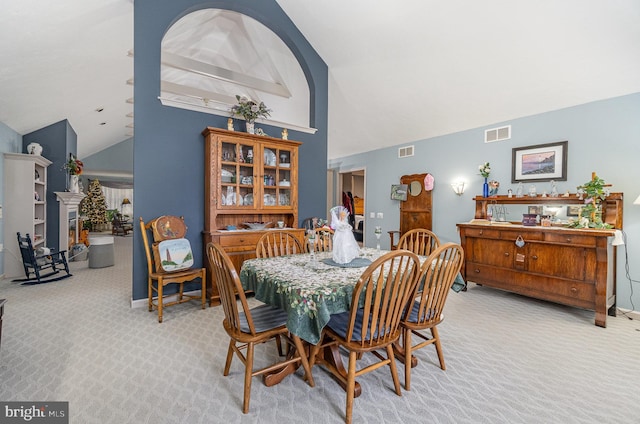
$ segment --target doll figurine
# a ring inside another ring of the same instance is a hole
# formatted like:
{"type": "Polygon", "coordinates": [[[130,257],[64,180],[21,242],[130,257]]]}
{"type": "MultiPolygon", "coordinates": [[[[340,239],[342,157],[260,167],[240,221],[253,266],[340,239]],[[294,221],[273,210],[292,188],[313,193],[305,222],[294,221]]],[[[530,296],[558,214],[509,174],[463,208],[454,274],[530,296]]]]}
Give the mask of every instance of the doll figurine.
{"type": "Polygon", "coordinates": [[[360,249],[354,236],[351,225],[348,222],[348,210],[343,206],[336,206],[331,209],[331,227],[334,231],[332,258],[336,263],[343,264],[350,262],[359,255],[360,249]]]}

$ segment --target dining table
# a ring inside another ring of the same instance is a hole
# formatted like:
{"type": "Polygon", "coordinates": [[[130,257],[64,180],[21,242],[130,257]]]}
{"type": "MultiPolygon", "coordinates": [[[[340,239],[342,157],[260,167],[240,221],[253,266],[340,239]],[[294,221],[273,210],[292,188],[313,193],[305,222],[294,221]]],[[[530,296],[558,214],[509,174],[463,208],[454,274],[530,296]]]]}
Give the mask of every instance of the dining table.
{"type": "MultiPolygon", "coordinates": [[[[353,291],[358,280],[368,265],[389,251],[363,247],[358,257],[346,264],[340,264],[333,261],[331,252],[306,253],[268,258],[257,258],[244,261],[240,273],[240,278],[243,288],[254,292],[256,299],[272,306],[283,309],[287,314],[287,328],[295,336],[315,346],[321,341],[322,330],[329,322],[331,315],[349,311],[351,304],[353,291]]],[[[325,360],[329,354],[332,358],[337,369],[343,369],[339,352],[334,350],[324,352],[325,360]]],[[[466,286],[462,277],[459,273],[451,289],[458,292],[466,286]]],[[[284,376],[272,379],[272,384],[277,384],[284,376]]],[[[421,264],[428,258],[424,256],[419,257],[421,264]]],[[[356,386],[356,397],[360,391],[359,386],[356,386]]],[[[289,369],[281,373],[285,374],[292,371],[289,369]]],[[[266,385],[271,384],[265,379],[266,385]]]]}

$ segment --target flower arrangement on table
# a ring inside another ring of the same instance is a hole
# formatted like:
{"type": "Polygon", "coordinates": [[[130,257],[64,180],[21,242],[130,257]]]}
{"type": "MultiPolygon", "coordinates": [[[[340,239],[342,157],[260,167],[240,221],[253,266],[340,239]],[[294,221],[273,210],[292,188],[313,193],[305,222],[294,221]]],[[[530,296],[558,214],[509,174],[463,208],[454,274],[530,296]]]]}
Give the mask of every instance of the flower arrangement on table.
{"type": "Polygon", "coordinates": [[[238,104],[231,107],[231,111],[234,116],[242,116],[247,122],[252,123],[259,117],[266,117],[270,116],[271,110],[267,108],[264,102],[257,103],[245,96],[236,95],[236,97],[238,104]]]}
{"type": "Polygon", "coordinates": [[[70,175],[81,175],[83,171],[83,166],[84,166],[83,162],[78,159],[71,153],[68,160],[63,167],[64,171],[70,175]]]}
{"type": "Polygon", "coordinates": [[[487,178],[489,177],[491,171],[490,164],[489,162],[485,162],[484,164],[479,165],[478,169],[482,177],[487,178]]]}

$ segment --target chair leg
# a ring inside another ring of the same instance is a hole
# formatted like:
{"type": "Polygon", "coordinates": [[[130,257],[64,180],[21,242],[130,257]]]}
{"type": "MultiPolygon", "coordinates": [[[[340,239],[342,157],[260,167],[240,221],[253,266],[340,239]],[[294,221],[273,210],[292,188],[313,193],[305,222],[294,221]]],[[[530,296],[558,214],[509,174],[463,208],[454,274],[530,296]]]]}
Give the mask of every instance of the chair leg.
{"type": "Polygon", "coordinates": [[[207,290],[205,273],[203,271],[203,274],[201,280],[201,309],[205,309],[206,307],[206,292],[207,290]]]}
{"type": "Polygon", "coordinates": [[[243,412],[244,414],[248,413],[249,409],[250,397],[252,378],[253,369],[254,349],[254,344],[250,342],[247,346],[246,356],[245,371],[244,391],[243,406],[243,412]]]}
{"type": "Polygon", "coordinates": [[[226,359],[225,366],[223,374],[224,376],[228,376],[233,357],[235,342],[233,339],[230,339],[227,356],[226,359]]]}
{"type": "MultiPolygon", "coordinates": [[[[392,378],[394,383],[394,387],[397,395],[401,397],[401,390],[397,370],[394,353],[393,354],[393,349],[392,345],[388,345],[386,348],[388,358],[390,362],[389,365],[391,369],[392,378]]],[[[410,361],[409,364],[410,366],[410,361]]]]}
{"type": "Polygon", "coordinates": [[[163,316],[163,283],[162,279],[159,279],[158,282],[158,322],[162,324],[163,316]]]}
{"type": "Polygon", "coordinates": [[[183,298],[184,286],[184,282],[180,283],[179,284],[179,301],[182,302],[183,298]]]}
{"type": "Polygon", "coordinates": [[[148,281],[148,309],[150,313],[153,309],[152,301],[153,293],[153,289],[152,280],[149,276],[148,281]]]}
{"type": "Polygon", "coordinates": [[[405,390],[410,391],[411,363],[411,330],[407,328],[403,328],[403,342],[402,344],[404,351],[405,356],[404,361],[405,367],[404,365],[405,371],[405,390]]]}
{"type": "Polygon", "coordinates": [[[435,342],[435,345],[440,364],[442,370],[446,370],[445,362],[441,344],[440,341],[439,334],[437,329],[434,325],[431,329],[432,336],[435,342]]]}
{"type": "Polygon", "coordinates": [[[349,351],[349,359],[347,381],[347,386],[346,390],[347,394],[346,407],[346,424],[351,424],[352,420],[352,415],[354,399],[355,381],[356,365],[357,357],[357,353],[353,351],[349,351]]]}
{"type": "Polygon", "coordinates": [[[283,356],[283,353],[281,339],[280,335],[276,335],[275,337],[278,354],[279,356],[283,356]]]}

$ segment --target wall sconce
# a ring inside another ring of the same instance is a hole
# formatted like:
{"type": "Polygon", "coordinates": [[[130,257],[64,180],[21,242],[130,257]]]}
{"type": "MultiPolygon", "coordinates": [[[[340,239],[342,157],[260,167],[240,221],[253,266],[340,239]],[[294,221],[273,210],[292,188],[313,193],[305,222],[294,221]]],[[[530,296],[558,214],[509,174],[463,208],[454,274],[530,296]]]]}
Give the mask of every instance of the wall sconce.
{"type": "Polygon", "coordinates": [[[451,183],[451,186],[454,192],[459,196],[461,196],[464,192],[465,185],[464,181],[459,181],[457,182],[451,183]]]}
{"type": "Polygon", "coordinates": [[[639,195],[633,203],[635,205],[640,205],[640,197],[639,195]]]}

